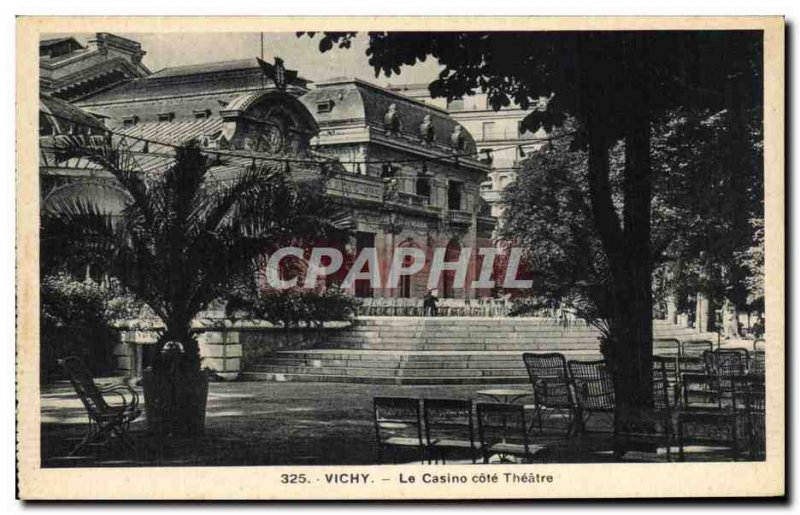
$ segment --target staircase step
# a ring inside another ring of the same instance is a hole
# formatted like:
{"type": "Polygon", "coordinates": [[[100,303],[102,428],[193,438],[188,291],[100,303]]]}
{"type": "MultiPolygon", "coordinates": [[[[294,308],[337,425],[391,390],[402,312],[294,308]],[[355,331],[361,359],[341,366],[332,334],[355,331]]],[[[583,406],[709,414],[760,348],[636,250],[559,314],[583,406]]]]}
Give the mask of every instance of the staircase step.
{"type": "Polygon", "coordinates": [[[290,382],[296,381],[307,382],[360,383],[375,384],[410,385],[433,385],[482,384],[489,385],[528,384],[528,377],[491,376],[470,378],[456,377],[398,377],[360,376],[324,375],[310,374],[288,373],[253,372],[247,371],[242,373],[241,378],[245,380],[257,381],[290,382]]]}
{"type": "MultiPolygon", "coordinates": [[[[275,381],[351,382],[387,384],[528,384],[528,378],[522,357],[523,352],[560,352],[569,360],[588,360],[601,359],[599,333],[594,327],[579,323],[564,327],[552,319],[521,318],[415,317],[361,317],[353,326],[330,333],[324,342],[312,349],[278,351],[260,358],[259,362],[248,364],[243,377],[247,379],[275,381]]],[[[677,347],[672,340],[706,339],[710,335],[697,333],[693,329],[674,326],[664,321],[654,321],[654,337],[665,341],[654,341],[654,352],[664,355],[676,355],[677,347]]]]}

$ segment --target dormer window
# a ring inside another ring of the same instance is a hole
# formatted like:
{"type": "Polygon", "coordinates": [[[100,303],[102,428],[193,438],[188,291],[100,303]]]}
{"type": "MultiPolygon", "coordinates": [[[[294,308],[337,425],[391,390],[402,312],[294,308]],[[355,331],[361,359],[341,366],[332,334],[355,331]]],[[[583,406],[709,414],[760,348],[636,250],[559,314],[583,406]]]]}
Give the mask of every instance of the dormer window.
{"type": "Polygon", "coordinates": [[[137,124],[139,120],[139,117],[135,115],[131,116],[130,116],[123,118],[123,126],[126,127],[131,127],[137,124]]]}
{"type": "Polygon", "coordinates": [[[159,113],[158,116],[158,121],[161,122],[171,122],[175,117],[175,113],[173,112],[166,112],[164,113],[159,113]]]}
{"type": "Polygon", "coordinates": [[[207,109],[203,109],[205,110],[194,110],[194,117],[199,120],[202,119],[207,119],[209,118],[211,114],[211,110],[207,109]]]}
{"type": "Polygon", "coordinates": [[[332,111],[334,104],[333,100],[325,100],[327,101],[317,103],[317,113],[319,114],[328,113],[332,111]]]}

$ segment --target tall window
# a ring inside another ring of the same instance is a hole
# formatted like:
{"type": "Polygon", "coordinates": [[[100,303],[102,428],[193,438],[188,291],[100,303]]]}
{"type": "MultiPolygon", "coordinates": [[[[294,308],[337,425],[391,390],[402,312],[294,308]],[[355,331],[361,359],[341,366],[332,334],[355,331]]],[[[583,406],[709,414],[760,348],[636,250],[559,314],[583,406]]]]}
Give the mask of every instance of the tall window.
{"type": "MultiPolygon", "coordinates": [[[[400,296],[403,298],[411,298],[411,275],[403,275],[400,279],[400,296]]],[[[404,259],[403,266],[407,268],[411,266],[413,261],[412,256],[405,256],[404,259]]]]}
{"type": "MultiPolygon", "coordinates": [[[[357,232],[356,237],[356,255],[358,255],[363,248],[371,248],[375,246],[375,233],[357,232]]],[[[355,296],[359,298],[369,298],[373,297],[373,290],[372,290],[369,279],[357,279],[354,284],[355,296]]],[[[369,263],[367,262],[362,270],[363,271],[369,271],[369,263]]]]}
{"type": "Polygon", "coordinates": [[[496,126],[495,122],[482,122],[482,140],[491,140],[496,136],[495,131],[495,126],[496,126]]]}
{"type": "Polygon", "coordinates": [[[417,195],[425,197],[430,198],[431,193],[430,182],[429,178],[425,177],[419,177],[416,181],[416,185],[415,192],[417,195]]]}
{"type": "Polygon", "coordinates": [[[458,211],[462,209],[461,205],[462,203],[462,183],[455,181],[450,181],[448,184],[448,209],[458,211]]]}

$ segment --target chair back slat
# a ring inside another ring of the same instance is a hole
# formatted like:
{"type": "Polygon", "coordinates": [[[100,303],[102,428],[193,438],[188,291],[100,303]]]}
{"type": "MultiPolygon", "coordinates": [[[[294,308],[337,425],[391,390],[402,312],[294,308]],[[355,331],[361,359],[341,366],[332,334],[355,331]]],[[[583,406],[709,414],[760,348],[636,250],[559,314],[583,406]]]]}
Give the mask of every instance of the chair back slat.
{"type": "Polygon", "coordinates": [[[540,406],[551,408],[567,408],[572,407],[574,403],[570,386],[570,378],[565,357],[559,353],[524,353],[523,358],[533,390],[535,403],[540,406]]]}
{"type": "Polygon", "coordinates": [[[583,409],[596,410],[609,411],[614,409],[615,403],[613,380],[603,359],[595,361],[569,361],[568,366],[575,388],[576,398],[583,409]]]}
{"type": "Polygon", "coordinates": [[[673,338],[657,338],[653,340],[653,348],[654,352],[658,352],[659,355],[666,356],[679,356],[681,353],[681,345],[680,340],[673,338]]]}
{"type": "Polygon", "coordinates": [[[681,342],[681,356],[702,356],[704,351],[713,351],[713,343],[709,340],[686,340],[681,342]]]}
{"type": "Polygon", "coordinates": [[[677,368],[677,363],[675,359],[656,359],[659,357],[654,357],[653,362],[653,393],[654,407],[657,409],[664,409],[669,410],[675,405],[675,400],[673,395],[675,382],[670,382],[667,370],[669,368],[675,372],[677,368]]]}
{"type": "Polygon", "coordinates": [[[440,399],[424,399],[423,406],[426,440],[429,445],[433,444],[437,441],[448,440],[455,440],[469,442],[471,447],[475,448],[475,441],[473,421],[473,406],[471,400],[451,399],[440,399]]]}
{"type": "Polygon", "coordinates": [[[684,373],[682,377],[683,405],[684,410],[707,409],[719,404],[718,395],[715,388],[713,376],[707,374],[689,373],[684,373]]]}
{"type": "Polygon", "coordinates": [[[732,377],[732,389],[733,405],[734,409],[743,411],[749,413],[765,413],[765,399],[766,395],[765,386],[765,378],[762,376],[748,375],[732,377]]]}
{"type": "Polygon", "coordinates": [[[752,353],[749,371],[752,374],[764,376],[765,372],[765,352],[762,350],[757,350],[752,353]]]}
{"type": "Polygon", "coordinates": [[[376,433],[379,443],[391,438],[396,437],[415,438],[419,439],[420,445],[422,444],[421,419],[419,400],[415,398],[399,397],[375,397],[373,402],[376,433]]]}
{"type": "Polygon", "coordinates": [[[746,349],[740,348],[732,348],[713,351],[708,351],[704,352],[703,356],[706,366],[706,371],[708,374],[717,375],[721,377],[727,377],[747,374],[749,367],[749,353],[746,349]]]}
{"type": "Polygon", "coordinates": [[[704,360],[702,356],[680,356],[678,360],[679,373],[681,377],[683,373],[700,374],[706,373],[704,360]]]}
{"type": "Polygon", "coordinates": [[[92,376],[87,366],[80,358],[73,357],[69,357],[59,360],[59,363],[65,372],[76,393],[86,408],[90,416],[94,418],[99,414],[107,410],[108,406],[96,385],[92,376]]]}

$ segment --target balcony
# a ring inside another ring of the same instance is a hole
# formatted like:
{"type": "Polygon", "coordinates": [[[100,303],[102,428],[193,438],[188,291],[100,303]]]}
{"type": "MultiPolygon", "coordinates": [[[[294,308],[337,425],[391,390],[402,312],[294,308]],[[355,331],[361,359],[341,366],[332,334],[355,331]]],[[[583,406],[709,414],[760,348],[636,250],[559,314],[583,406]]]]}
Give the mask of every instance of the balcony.
{"type": "Polygon", "coordinates": [[[471,225],[472,221],[472,214],[469,212],[452,210],[447,212],[447,220],[450,224],[457,225],[467,226],[471,225]]]}
{"type": "Polygon", "coordinates": [[[398,202],[409,205],[415,207],[424,207],[428,206],[430,202],[430,197],[406,192],[398,192],[398,202]]]}
{"type": "Polygon", "coordinates": [[[498,202],[502,200],[502,196],[501,191],[488,189],[490,190],[482,190],[480,194],[482,198],[488,202],[493,203],[498,202]]]}
{"type": "Polygon", "coordinates": [[[335,176],[327,183],[327,193],[336,197],[341,197],[378,202],[382,201],[383,197],[384,185],[382,180],[378,178],[362,175],[348,174],[344,173],[335,176]]]}
{"type": "Polygon", "coordinates": [[[505,129],[498,129],[474,134],[474,141],[479,142],[519,141],[524,142],[538,139],[541,137],[529,132],[519,133],[518,129],[514,128],[507,128],[505,129]]]}

